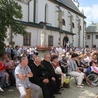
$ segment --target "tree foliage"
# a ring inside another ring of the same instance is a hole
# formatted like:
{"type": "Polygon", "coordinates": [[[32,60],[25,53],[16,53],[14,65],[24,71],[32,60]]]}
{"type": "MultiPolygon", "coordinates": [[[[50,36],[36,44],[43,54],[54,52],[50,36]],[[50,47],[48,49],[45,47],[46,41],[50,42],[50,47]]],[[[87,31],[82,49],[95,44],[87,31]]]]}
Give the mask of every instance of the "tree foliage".
{"type": "Polygon", "coordinates": [[[3,50],[4,48],[4,39],[6,38],[7,34],[8,33],[6,33],[8,28],[11,27],[12,32],[15,34],[20,34],[24,35],[27,34],[27,33],[24,26],[22,25],[21,24],[18,20],[17,22],[18,19],[22,19],[22,7],[15,1],[17,0],[0,0],[0,50],[3,50]]]}

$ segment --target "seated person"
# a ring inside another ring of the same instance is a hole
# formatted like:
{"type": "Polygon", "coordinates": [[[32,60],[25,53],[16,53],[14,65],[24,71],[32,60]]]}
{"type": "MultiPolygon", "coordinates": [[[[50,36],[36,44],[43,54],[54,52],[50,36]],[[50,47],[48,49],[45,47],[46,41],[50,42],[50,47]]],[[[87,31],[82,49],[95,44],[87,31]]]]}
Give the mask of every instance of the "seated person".
{"type": "Polygon", "coordinates": [[[7,67],[5,63],[6,62],[7,54],[6,53],[2,53],[1,55],[0,53],[0,74],[5,75],[6,76],[5,85],[3,86],[9,86],[9,75],[7,71],[6,70],[8,69],[8,65],[7,67]]]}
{"type": "Polygon", "coordinates": [[[58,85],[57,81],[58,79],[55,72],[53,65],[51,63],[51,58],[50,54],[46,54],[44,57],[44,58],[41,64],[42,64],[42,66],[46,71],[47,72],[49,77],[48,78],[52,86],[53,93],[56,94],[60,94],[59,90],[60,88],[58,85]],[[56,78],[57,78],[57,79],[56,80],[56,78]]]}
{"type": "Polygon", "coordinates": [[[16,85],[20,93],[20,98],[25,98],[26,96],[26,89],[29,88],[30,88],[34,91],[33,96],[32,98],[40,98],[41,94],[42,96],[42,91],[40,87],[39,86],[35,84],[30,82],[29,79],[31,77],[33,77],[33,74],[30,69],[28,65],[28,60],[26,56],[22,56],[21,58],[20,56],[20,64],[16,67],[15,71],[16,85]]]}
{"type": "MultiPolygon", "coordinates": [[[[0,71],[0,91],[5,91],[1,88],[5,85],[5,81],[6,75],[1,73],[0,71]]],[[[0,65],[1,65],[1,64],[0,63],[0,65]]]]}
{"type": "Polygon", "coordinates": [[[32,54],[31,56],[31,60],[30,58],[29,61],[28,66],[32,66],[32,63],[34,63],[34,61],[37,56],[34,54],[32,54]]]}
{"type": "Polygon", "coordinates": [[[44,98],[54,98],[51,86],[48,78],[48,74],[41,66],[41,59],[42,58],[38,57],[36,59],[35,57],[34,63],[31,64],[30,68],[33,74],[33,78],[32,76],[30,79],[31,82],[36,84],[40,86],[42,89],[44,98]]]}
{"type": "Polygon", "coordinates": [[[55,71],[56,77],[55,76],[56,80],[57,85],[56,86],[56,90],[57,88],[58,92],[63,84],[62,81],[62,77],[63,75],[62,71],[59,65],[58,58],[58,56],[56,55],[52,55],[51,59],[51,63],[55,71]],[[58,70],[58,69],[61,70],[59,73],[58,70]],[[62,83],[62,85],[60,84],[62,83]]]}
{"type": "Polygon", "coordinates": [[[6,65],[8,68],[7,67],[7,72],[8,72],[10,76],[9,80],[10,78],[10,83],[13,87],[15,84],[15,79],[14,75],[15,67],[15,62],[9,58],[7,58],[6,61],[6,65]]]}
{"type": "Polygon", "coordinates": [[[62,60],[59,61],[59,63],[63,73],[67,73],[68,65],[66,55],[63,54],[62,56],[62,60]]]}
{"type": "Polygon", "coordinates": [[[87,68],[89,67],[88,62],[87,63],[84,59],[84,55],[80,55],[75,61],[80,71],[85,73],[87,68]]]}
{"type": "Polygon", "coordinates": [[[91,71],[97,73],[98,75],[98,66],[97,62],[92,62],[91,71]]]}
{"type": "Polygon", "coordinates": [[[14,57],[14,62],[15,64],[14,65],[15,67],[20,63],[18,58],[16,57],[14,57]]]}
{"type": "Polygon", "coordinates": [[[72,76],[75,76],[77,81],[77,87],[82,88],[83,88],[82,83],[82,82],[84,78],[84,73],[81,72],[77,66],[76,62],[74,61],[77,59],[78,55],[79,54],[73,53],[70,60],[69,61],[68,70],[68,74],[72,76]]]}

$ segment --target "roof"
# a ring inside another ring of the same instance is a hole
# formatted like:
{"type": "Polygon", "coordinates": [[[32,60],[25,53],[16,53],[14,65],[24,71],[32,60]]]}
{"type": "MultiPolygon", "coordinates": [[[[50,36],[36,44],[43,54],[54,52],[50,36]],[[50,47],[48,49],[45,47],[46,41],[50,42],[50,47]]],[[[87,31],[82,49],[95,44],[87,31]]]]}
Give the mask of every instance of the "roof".
{"type": "Polygon", "coordinates": [[[54,0],[56,1],[67,7],[76,12],[85,18],[86,18],[79,10],[73,2],[72,0],[54,0]]]}
{"type": "Polygon", "coordinates": [[[87,27],[86,31],[88,32],[86,33],[97,33],[98,31],[98,23],[94,23],[96,24],[92,23],[91,25],[87,27]]]}

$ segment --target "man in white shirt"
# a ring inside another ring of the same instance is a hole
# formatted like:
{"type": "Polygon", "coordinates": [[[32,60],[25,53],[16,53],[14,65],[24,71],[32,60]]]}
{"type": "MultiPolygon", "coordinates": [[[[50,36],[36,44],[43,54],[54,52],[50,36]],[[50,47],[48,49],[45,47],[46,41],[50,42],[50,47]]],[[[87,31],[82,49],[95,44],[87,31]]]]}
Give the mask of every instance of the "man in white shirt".
{"type": "Polygon", "coordinates": [[[33,92],[33,97],[31,98],[40,98],[40,95],[42,95],[42,89],[38,86],[37,85],[30,82],[29,79],[31,77],[33,77],[33,74],[30,69],[28,65],[27,67],[28,63],[28,61],[27,57],[24,56],[20,58],[20,64],[16,67],[15,71],[16,85],[20,93],[20,98],[25,98],[26,96],[26,89],[29,88],[33,89],[34,93],[33,92]]]}

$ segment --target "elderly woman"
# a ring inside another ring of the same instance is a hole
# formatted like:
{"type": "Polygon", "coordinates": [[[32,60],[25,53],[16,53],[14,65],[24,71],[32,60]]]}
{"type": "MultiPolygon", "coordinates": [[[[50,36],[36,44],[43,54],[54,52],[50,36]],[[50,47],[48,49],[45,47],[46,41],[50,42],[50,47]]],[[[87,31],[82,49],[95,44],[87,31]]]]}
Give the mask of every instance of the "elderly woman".
{"type": "Polygon", "coordinates": [[[73,53],[71,57],[71,58],[68,63],[69,63],[68,70],[68,74],[72,76],[75,76],[77,81],[77,87],[82,88],[83,88],[83,86],[82,82],[84,77],[84,73],[81,72],[77,66],[76,62],[75,61],[78,56],[78,54],[74,53],[73,53]]]}

